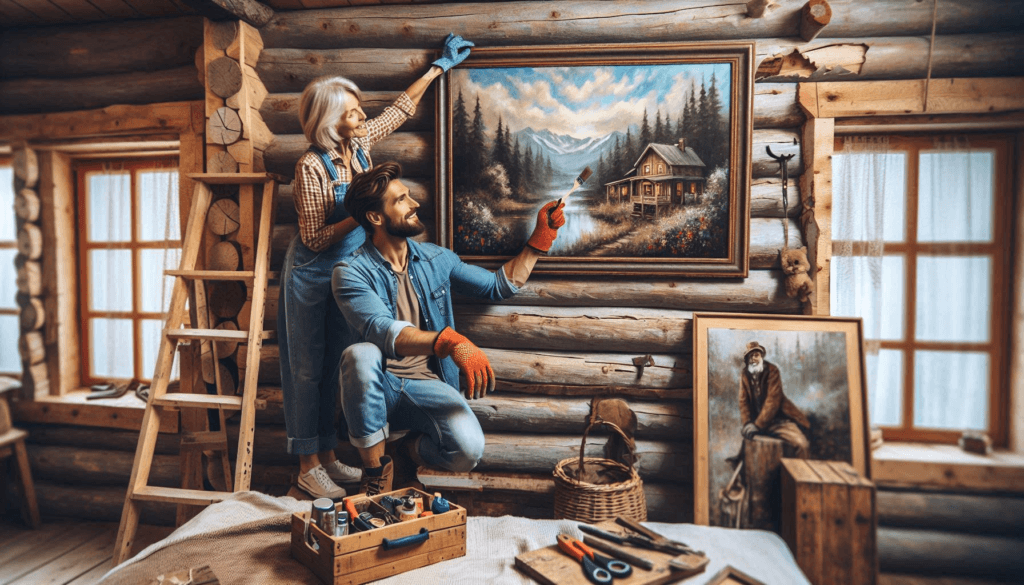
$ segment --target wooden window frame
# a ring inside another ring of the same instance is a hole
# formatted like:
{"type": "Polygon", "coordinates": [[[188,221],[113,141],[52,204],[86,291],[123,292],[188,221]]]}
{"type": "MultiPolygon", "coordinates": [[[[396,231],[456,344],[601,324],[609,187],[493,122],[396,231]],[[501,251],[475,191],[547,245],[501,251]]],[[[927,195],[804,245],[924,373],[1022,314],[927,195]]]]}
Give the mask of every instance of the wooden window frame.
{"type": "MultiPolygon", "coordinates": [[[[808,82],[798,84],[797,101],[807,118],[802,130],[801,154],[806,170],[800,177],[801,195],[809,211],[805,234],[815,291],[804,310],[806,314],[829,315],[829,276],[832,251],[831,227],[832,179],[831,161],[836,134],[920,132],[1012,131],[1017,133],[1013,162],[1012,195],[1017,230],[1006,244],[1013,247],[1013,306],[1024,296],[1024,163],[1021,156],[1024,143],[1024,77],[880,81],[808,82]]],[[[1024,410],[1024,307],[1012,306],[1008,372],[1009,381],[1002,390],[1003,402],[994,406],[1003,410],[1001,417],[1005,422],[997,427],[991,437],[996,445],[1024,453],[1024,410]]]]}
{"type": "Polygon", "coordinates": [[[80,296],[79,313],[80,321],[79,336],[81,379],[83,387],[112,379],[96,376],[91,372],[92,352],[90,320],[98,318],[127,319],[132,322],[133,348],[133,378],[147,383],[152,378],[143,371],[142,324],[144,320],[165,320],[167,312],[147,312],[140,309],[142,287],[140,255],[142,250],[155,249],[181,248],[181,239],[143,241],[139,240],[138,181],[139,173],[152,170],[169,169],[178,170],[177,157],[133,158],[129,155],[115,162],[118,171],[129,172],[129,205],[130,239],[124,242],[90,242],[88,237],[89,213],[86,178],[92,173],[101,172],[110,167],[110,161],[102,162],[85,160],[73,164],[76,180],[76,199],[78,210],[78,277],[80,296]],[[91,250],[127,250],[131,251],[132,307],[130,311],[92,311],[90,254],[91,250]]]}
{"type": "MultiPolygon", "coordinates": [[[[969,148],[991,150],[995,153],[993,175],[993,230],[991,242],[918,242],[919,168],[921,151],[934,150],[934,141],[946,133],[910,136],[888,135],[890,152],[906,152],[906,173],[903,242],[885,242],[885,256],[898,256],[904,259],[904,299],[901,340],[875,340],[881,349],[898,350],[903,354],[901,420],[899,426],[881,426],[885,440],[939,443],[956,443],[962,433],[958,431],[916,427],[913,422],[915,401],[914,354],[919,350],[980,352],[989,356],[988,407],[988,428],[983,429],[992,436],[1005,436],[1008,423],[1006,409],[1000,407],[1009,401],[1010,326],[1012,283],[1011,256],[1004,245],[1013,232],[1012,166],[1010,161],[1014,148],[1014,137],[1010,135],[969,135],[969,148]],[[987,342],[941,342],[916,340],[917,258],[921,256],[984,256],[992,259],[991,301],[993,306],[989,316],[989,338],[987,342]]],[[[849,242],[853,251],[850,257],[866,256],[865,242],[849,242]]],[[[837,153],[842,150],[845,136],[837,135],[834,140],[834,148],[837,153]]]]}

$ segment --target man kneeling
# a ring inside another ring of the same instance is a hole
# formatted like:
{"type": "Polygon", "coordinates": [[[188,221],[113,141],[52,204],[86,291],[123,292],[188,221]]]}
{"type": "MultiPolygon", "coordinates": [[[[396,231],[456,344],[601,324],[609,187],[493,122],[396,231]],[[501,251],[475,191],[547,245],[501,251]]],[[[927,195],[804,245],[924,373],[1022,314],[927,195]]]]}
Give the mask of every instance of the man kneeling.
{"type": "Polygon", "coordinates": [[[409,189],[400,181],[401,169],[397,163],[383,163],[352,179],[345,201],[345,209],[368,233],[366,241],[355,253],[336,265],[331,279],[335,298],[346,319],[360,339],[343,352],[341,367],[342,406],[352,444],[358,449],[364,468],[364,491],[371,495],[391,490],[393,466],[384,449],[391,427],[422,432],[408,448],[414,462],[461,472],[473,470],[482,455],[485,441],[479,422],[460,393],[459,370],[467,377],[466,399],[481,398],[494,389],[494,374],[485,354],[470,341],[455,331],[451,296],[453,292],[495,301],[512,297],[527,280],[538,258],[549,251],[565,216],[555,200],[546,205],[538,212],[537,226],[523,251],[495,272],[463,263],[454,252],[428,243],[420,243],[410,239],[426,230],[416,211],[419,206],[409,195],[409,189]]]}

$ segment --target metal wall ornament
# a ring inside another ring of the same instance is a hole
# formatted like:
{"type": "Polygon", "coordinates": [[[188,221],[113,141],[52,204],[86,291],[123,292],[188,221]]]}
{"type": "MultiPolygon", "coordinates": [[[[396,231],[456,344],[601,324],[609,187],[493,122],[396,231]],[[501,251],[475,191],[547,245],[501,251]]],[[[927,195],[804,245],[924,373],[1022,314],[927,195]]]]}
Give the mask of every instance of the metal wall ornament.
{"type": "Polygon", "coordinates": [[[537,264],[536,272],[566,274],[708,277],[747,277],[748,269],[754,44],[750,43],[644,43],[624,44],[500,47],[476,47],[467,60],[443,76],[438,87],[437,242],[457,252],[467,262],[494,268],[519,252],[533,229],[538,211],[545,203],[563,196],[583,169],[590,167],[595,174],[566,201],[566,222],[549,254],[537,264]]]}

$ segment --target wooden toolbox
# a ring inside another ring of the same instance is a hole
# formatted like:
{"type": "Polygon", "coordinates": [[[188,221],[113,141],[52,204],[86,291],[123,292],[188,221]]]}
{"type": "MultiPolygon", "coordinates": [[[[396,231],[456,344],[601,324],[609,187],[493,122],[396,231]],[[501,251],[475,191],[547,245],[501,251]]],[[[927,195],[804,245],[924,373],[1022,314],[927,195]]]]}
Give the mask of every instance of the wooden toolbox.
{"type": "Polygon", "coordinates": [[[794,555],[798,564],[813,585],[875,585],[877,577],[875,485],[870,481],[860,476],[848,463],[783,458],[781,476],[781,533],[794,555]]]}
{"type": "MultiPolygon", "coordinates": [[[[291,531],[291,555],[308,567],[326,584],[339,585],[357,585],[384,578],[449,559],[466,556],[466,509],[451,502],[449,512],[398,523],[362,532],[356,532],[340,537],[327,534],[314,524],[309,527],[310,540],[317,542],[317,549],[303,541],[309,512],[293,513],[291,531]]],[[[386,494],[397,498],[408,495],[423,496],[424,508],[430,510],[431,495],[413,488],[393,491],[373,497],[355,496],[353,501],[358,512],[370,506],[370,501],[379,502],[386,494]]],[[[340,513],[345,508],[340,501],[335,507],[340,513]]]]}

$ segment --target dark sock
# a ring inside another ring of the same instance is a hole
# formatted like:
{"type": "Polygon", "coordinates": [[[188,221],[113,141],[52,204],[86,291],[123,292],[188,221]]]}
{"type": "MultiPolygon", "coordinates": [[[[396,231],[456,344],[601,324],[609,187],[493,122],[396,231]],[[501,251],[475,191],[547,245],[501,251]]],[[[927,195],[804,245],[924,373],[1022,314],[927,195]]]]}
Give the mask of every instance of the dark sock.
{"type": "Polygon", "coordinates": [[[382,476],[385,466],[391,461],[391,457],[385,456],[380,458],[380,466],[372,468],[368,467],[364,469],[365,474],[369,476],[378,477],[382,476]]]}

